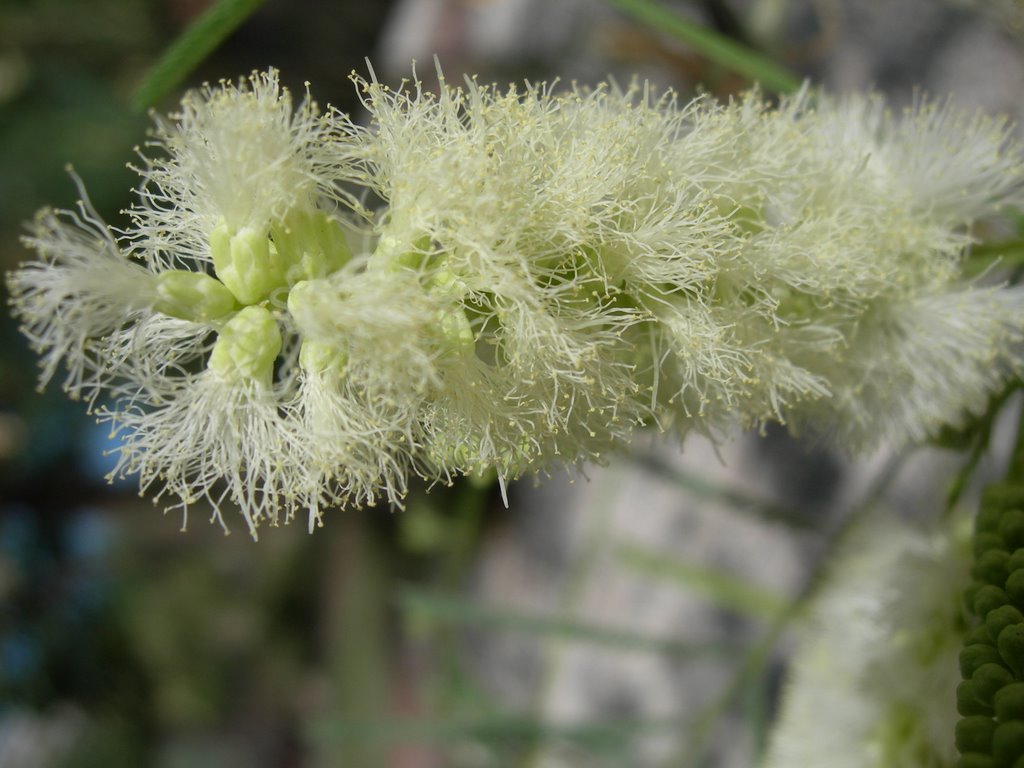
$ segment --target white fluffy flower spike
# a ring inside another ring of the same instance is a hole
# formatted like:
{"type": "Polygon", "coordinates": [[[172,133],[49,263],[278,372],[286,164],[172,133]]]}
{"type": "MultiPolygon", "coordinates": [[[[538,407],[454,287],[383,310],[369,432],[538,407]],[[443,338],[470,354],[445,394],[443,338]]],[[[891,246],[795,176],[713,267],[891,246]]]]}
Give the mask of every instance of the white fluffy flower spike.
{"type": "Polygon", "coordinates": [[[15,312],[43,360],[43,383],[64,363],[71,394],[107,398],[103,414],[124,439],[118,473],[137,473],[144,488],[175,496],[185,509],[198,500],[239,505],[254,536],[259,524],[306,514],[312,528],[326,506],[401,502],[412,476],[446,483],[461,475],[494,473],[503,481],[552,466],[601,459],[645,423],[684,433],[777,421],[835,434],[851,445],[923,439],[975,409],[1020,368],[1021,290],[963,284],[959,276],[975,219],[1021,203],[1023,153],[1004,125],[933,104],[893,117],[875,97],[834,100],[806,90],[771,108],[755,92],[725,106],[703,98],[684,105],[645,86],[558,89],[545,85],[501,90],[472,81],[429,94],[417,80],[393,91],[375,80],[353,77],[371,121],[367,128],[306,98],[296,105],[273,71],[189,93],[178,113],[158,122],[138,170],[141,178],[127,230],[114,235],[85,202],[78,213],[42,213],[27,244],[39,254],[8,277],[15,312]]]}
{"type": "Polygon", "coordinates": [[[960,678],[957,661],[967,626],[958,597],[970,582],[970,523],[962,517],[931,532],[876,517],[854,533],[830,571],[828,579],[805,621],[778,723],[773,730],[764,768],[829,765],[839,768],[942,768],[956,764],[954,730],[958,718],[955,691],[960,678]]]}

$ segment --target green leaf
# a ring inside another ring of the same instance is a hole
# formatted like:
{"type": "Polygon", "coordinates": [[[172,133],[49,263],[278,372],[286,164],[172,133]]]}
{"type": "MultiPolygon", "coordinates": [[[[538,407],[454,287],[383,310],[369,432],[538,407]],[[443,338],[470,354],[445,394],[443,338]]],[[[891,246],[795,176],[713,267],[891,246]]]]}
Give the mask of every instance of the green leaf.
{"type": "Polygon", "coordinates": [[[418,616],[459,624],[474,624],[539,635],[556,636],[564,639],[615,647],[625,650],[645,651],[679,656],[699,654],[730,653],[733,649],[721,643],[707,644],[684,643],[673,639],[654,638],[638,633],[555,617],[537,616],[485,605],[456,596],[426,590],[405,585],[397,591],[397,601],[403,610],[418,616]]]}
{"type": "Polygon", "coordinates": [[[142,110],[153,107],[170,92],[262,4],[264,0],[218,0],[180,35],[151,69],[135,94],[133,101],[135,108],[142,110]]]}
{"type": "Polygon", "coordinates": [[[788,610],[791,602],[783,597],[728,575],[718,570],[683,562],[639,546],[623,543],[617,549],[616,553],[621,562],[634,570],[658,579],[677,583],[710,599],[718,605],[756,618],[774,620],[788,610]]]}
{"type": "Polygon", "coordinates": [[[652,0],[606,0],[611,4],[635,19],[655,29],[669,34],[683,42],[711,61],[729,70],[762,84],[765,88],[780,92],[794,91],[800,87],[800,80],[779,64],[741,44],[697,24],[661,6],[652,0]]]}

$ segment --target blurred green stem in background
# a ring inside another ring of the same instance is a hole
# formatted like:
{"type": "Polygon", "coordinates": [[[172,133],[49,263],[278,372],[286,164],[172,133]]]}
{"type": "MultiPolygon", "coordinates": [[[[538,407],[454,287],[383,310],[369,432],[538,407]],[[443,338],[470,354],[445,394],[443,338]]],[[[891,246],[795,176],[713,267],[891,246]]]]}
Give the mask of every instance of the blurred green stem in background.
{"type": "Polygon", "coordinates": [[[685,43],[702,56],[726,69],[759,83],[768,90],[779,92],[794,91],[800,87],[800,80],[781,65],[741,44],[697,24],[651,0],[605,0],[610,4],[634,19],[654,29],[662,31],[685,43]]]}
{"type": "Polygon", "coordinates": [[[705,655],[727,655],[736,653],[735,648],[726,643],[694,643],[671,638],[654,637],[626,629],[573,620],[559,615],[549,616],[512,610],[504,606],[492,605],[469,600],[457,594],[447,594],[405,584],[399,589],[397,597],[399,606],[407,612],[456,625],[472,625],[585,643],[626,651],[650,652],[682,657],[705,655]]]}
{"type": "Polygon", "coordinates": [[[217,0],[192,23],[171,45],[151,69],[135,94],[133,101],[135,107],[140,110],[152,108],[178,85],[237,28],[263,4],[264,0],[217,0]]]}
{"type": "MultiPolygon", "coordinates": [[[[384,553],[366,516],[373,510],[350,510],[340,515],[342,524],[334,527],[324,582],[324,634],[322,641],[332,688],[331,703],[347,722],[387,717],[391,685],[389,661],[392,655],[392,646],[387,630],[387,594],[390,578],[384,553]]],[[[314,739],[321,765],[344,765],[359,768],[385,764],[386,745],[345,740],[322,741],[314,739]]]]}
{"type": "MultiPolygon", "coordinates": [[[[490,499],[490,484],[465,477],[455,490],[452,527],[447,549],[440,565],[437,582],[444,592],[463,592],[466,585],[467,572],[478,547],[482,522],[490,499]]],[[[444,681],[443,689],[445,699],[442,703],[442,712],[458,711],[464,700],[473,698],[474,690],[471,679],[466,674],[463,658],[464,653],[456,627],[450,623],[440,623],[437,627],[434,639],[438,669],[444,681]]]]}
{"type": "Polygon", "coordinates": [[[622,461],[640,468],[655,478],[670,483],[686,495],[726,506],[732,509],[752,515],[768,523],[780,523],[794,529],[813,530],[814,520],[793,509],[702,478],[695,473],[674,465],[658,453],[634,449],[622,456],[622,461]]]}
{"type": "Polygon", "coordinates": [[[719,607],[756,619],[773,620],[784,614],[788,607],[788,600],[779,594],[723,572],[719,569],[685,562],[671,556],[634,543],[620,543],[614,551],[622,564],[635,571],[646,575],[654,579],[678,584],[693,592],[703,596],[719,607]]]}
{"type": "MultiPolygon", "coordinates": [[[[780,92],[796,90],[800,84],[799,79],[776,62],[737,42],[694,23],[650,0],[606,0],[634,19],[654,29],[662,30],[685,43],[702,56],[728,70],[760,83],[767,89],[780,92]]],[[[153,107],[173,89],[255,11],[261,6],[264,0],[218,0],[193,22],[171,45],[151,69],[135,94],[134,105],[141,110],[153,107]]]]}

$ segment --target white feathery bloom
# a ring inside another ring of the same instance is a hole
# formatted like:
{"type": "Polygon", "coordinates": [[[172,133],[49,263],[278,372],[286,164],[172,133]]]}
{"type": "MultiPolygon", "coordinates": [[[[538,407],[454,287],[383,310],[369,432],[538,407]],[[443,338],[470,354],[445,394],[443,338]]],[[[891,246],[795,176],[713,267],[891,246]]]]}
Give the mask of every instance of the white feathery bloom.
{"type": "Polygon", "coordinates": [[[902,172],[915,206],[942,224],[955,227],[965,221],[973,221],[1000,211],[1007,199],[1018,195],[1024,172],[1013,127],[1006,119],[958,111],[947,104],[919,102],[898,120],[888,120],[883,129],[883,146],[893,167],[902,172]]]}
{"type": "Polygon", "coordinates": [[[302,347],[303,364],[296,404],[299,410],[292,414],[302,441],[308,491],[308,518],[310,531],[322,522],[323,506],[391,504],[400,505],[407,491],[409,475],[416,471],[410,458],[418,447],[412,431],[416,415],[410,406],[389,398],[388,393],[370,390],[354,377],[340,375],[344,357],[335,349],[307,340],[302,347]]]}
{"type": "Polygon", "coordinates": [[[283,507],[287,519],[293,514],[297,497],[307,503],[309,490],[303,478],[309,470],[308,462],[294,462],[304,437],[282,416],[272,380],[274,362],[283,344],[273,313],[260,306],[248,306],[234,314],[217,332],[217,339],[208,354],[205,372],[166,374],[163,391],[141,394],[121,392],[117,411],[102,411],[102,417],[113,422],[112,433],[122,439],[119,462],[113,474],[137,474],[143,492],[159,480],[154,499],[168,492],[179,499],[187,522],[188,507],[201,499],[209,502],[222,525],[220,506],[226,497],[240,507],[252,535],[263,519],[276,523],[283,507]]]}
{"type": "Polygon", "coordinates": [[[68,367],[64,387],[74,399],[83,396],[91,399],[107,378],[107,365],[97,347],[97,340],[113,333],[140,313],[144,313],[156,297],[156,277],[137,263],[122,249],[89,204],[84,192],[78,211],[41,211],[34,222],[32,233],[24,242],[38,252],[39,260],[28,263],[7,278],[16,311],[24,320],[22,328],[35,350],[42,356],[40,387],[51,379],[62,362],[68,367]]]}
{"type": "Polygon", "coordinates": [[[439,353],[438,313],[442,311],[440,303],[410,271],[366,270],[357,261],[326,278],[299,282],[288,294],[288,311],[301,339],[336,345],[346,358],[344,369],[347,376],[365,377],[369,389],[391,388],[414,397],[436,379],[433,360],[439,353]]]}
{"type": "Polygon", "coordinates": [[[957,660],[967,626],[958,598],[970,581],[970,525],[961,517],[935,531],[920,530],[876,515],[854,532],[827,575],[827,579],[803,623],[778,721],[773,730],[763,768],[827,765],[842,768],[951,768],[958,758],[953,735],[958,716],[955,691],[960,679],[957,660]]]}
{"type": "Polygon", "coordinates": [[[39,256],[8,276],[15,313],[43,358],[43,383],[63,360],[72,395],[111,395],[105,414],[125,439],[119,469],[192,505],[196,499],[240,505],[250,528],[305,513],[313,527],[327,505],[401,503],[412,475],[443,483],[461,475],[495,473],[502,481],[556,466],[603,459],[641,424],[706,431],[776,421],[832,433],[855,445],[922,439],[973,410],[1020,368],[1020,291],[963,284],[958,280],[974,219],[1022,202],[1021,151],[1003,125],[937,105],[893,117],[872,96],[833,100],[807,89],[771,107],[755,92],[724,106],[704,97],[684,105],[645,86],[557,90],[551,85],[498,89],[471,81],[430,95],[415,81],[397,90],[355,76],[371,124],[361,128],[337,111],[320,112],[308,96],[297,107],[274,71],[187,94],[180,112],[156,124],[128,228],[115,236],[84,203],[81,213],[43,214],[27,243],[39,256]],[[383,201],[369,212],[360,200],[383,201]]]}
{"type": "Polygon", "coordinates": [[[168,493],[185,512],[201,498],[211,503],[218,520],[225,501],[240,507],[254,536],[259,522],[288,519],[299,509],[313,509],[323,494],[318,482],[323,471],[306,442],[296,404],[298,338],[280,335],[293,327],[285,310],[289,286],[334,272],[351,257],[340,221],[327,212],[346,196],[336,192],[334,149],[324,149],[332,125],[307,99],[294,115],[290,97],[271,73],[188,96],[176,123],[160,123],[154,143],[166,153],[141,169],[140,203],[131,213],[134,224],[118,238],[84,202],[81,214],[43,214],[28,244],[41,255],[8,277],[14,307],[34,343],[45,353],[44,382],[62,358],[68,367],[68,390],[95,400],[105,387],[111,402],[99,411],[122,441],[116,475],[133,474],[159,498],[168,493]],[[274,370],[279,355],[292,361],[274,370]]]}
{"type": "MultiPolygon", "coordinates": [[[[347,140],[338,129],[345,123],[321,114],[315,102],[306,97],[296,108],[289,92],[280,86],[277,71],[271,70],[235,84],[227,81],[185,94],[180,111],[165,118],[156,117],[156,127],[146,145],[152,154],[142,155],[137,204],[129,211],[136,225],[130,235],[138,240],[151,264],[167,265],[211,260],[210,238],[268,237],[270,227],[289,228],[291,217],[313,214],[318,204],[342,195],[333,181],[355,174],[354,169],[339,167],[336,145],[347,140]]],[[[265,270],[278,267],[276,254],[263,255],[265,270]]]]}
{"type": "Polygon", "coordinates": [[[969,414],[982,415],[991,397],[1012,375],[1020,373],[1019,346],[1024,339],[1024,288],[963,287],[936,294],[926,293],[899,301],[880,302],[866,313],[849,340],[849,347],[840,365],[834,396],[817,404],[821,408],[808,418],[820,425],[831,423],[844,443],[856,446],[873,445],[883,438],[891,443],[921,442],[936,434],[944,425],[958,427],[969,414]],[[886,414],[884,423],[877,414],[886,414]]]}

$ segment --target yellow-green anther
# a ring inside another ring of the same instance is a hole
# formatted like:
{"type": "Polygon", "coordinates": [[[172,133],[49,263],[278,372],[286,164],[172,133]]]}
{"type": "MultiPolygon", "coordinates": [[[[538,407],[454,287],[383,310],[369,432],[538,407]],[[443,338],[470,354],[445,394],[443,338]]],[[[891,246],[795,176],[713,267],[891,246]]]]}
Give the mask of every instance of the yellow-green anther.
{"type": "Polygon", "coordinates": [[[221,330],[210,357],[208,367],[226,380],[234,382],[243,381],[256,381],[270,383],[274,362],[281,349],[282,341],[278,325],[270,311],[260,306],[250,306],[244,308],[228,321],[221,330]]]}
{"type": "Polygon", "coordinates": [[[452,309],[443,310],[438,313],[438,327],[441,333],[446,348],[450,350],[465,353],[474,351],[475,345],[475,336],[469,320],[462,308],[458,306],[452,309]]]}
{"type": "Polygon", "coordinates": [[[207,274],[180,270],[171,270],[159,274],[157,278],[157,300],[154,307],[157,311],[175,318],[197,322],[206,322],[220,318],[236,310],[238,306],[233,294],[224,284],[207,274]]]}
{"type": "Polygon", "coordinates": [[[243,305],[255,304],[267,298],[275,289],[286,285],[285,266],[283,260],[271,244],[266,234],[250,228],[243,228],[233,234],[223,222],[210,235],[210,250],[217,276],[243,305]]]}
{"type": "Polygon", "coordinates": [[[309,339],[304,339],[300,348],[299,359],[299,366],[307,372],[322,374],[327,373],[342,374],[347,360],[347,353],[332,345],[309,339]]]}
{"type": "Polygon", "coordinates": [[[297,212],[290,215],[284,223],[271,225],[271,236],[279,257],[285,268],[285,276],[289,285],[305,280],[324,277],[338,270],[348,262],[352,254],[340,224],[324,212],[316,210],[312,212],[297,212]]]}

